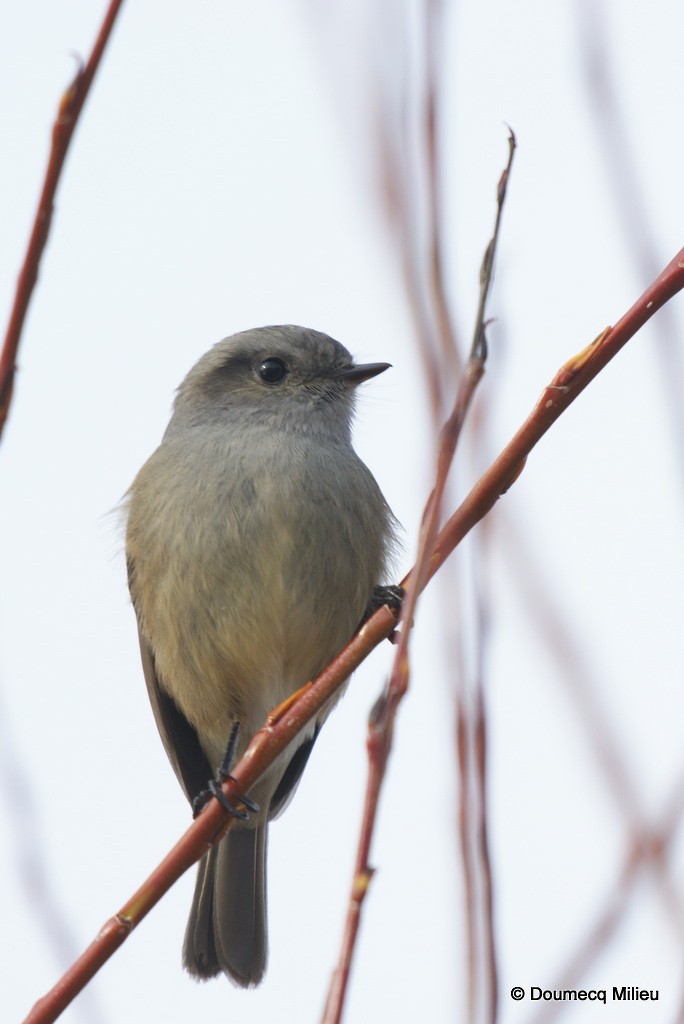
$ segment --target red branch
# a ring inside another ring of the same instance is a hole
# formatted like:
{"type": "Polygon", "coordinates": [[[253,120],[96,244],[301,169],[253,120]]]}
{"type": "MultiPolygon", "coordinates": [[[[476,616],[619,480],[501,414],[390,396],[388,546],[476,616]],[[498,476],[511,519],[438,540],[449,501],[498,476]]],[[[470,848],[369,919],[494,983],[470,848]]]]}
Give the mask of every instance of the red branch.
{"type": "Polygon", "coordinates": [[[31,234],[23,264],[18,278],[15,297],[0,358],[0,437],[6,422],[12,397],[18,349],[28,307],[37,279],[40,262],[49,234],[54,206],[54,200],[66,155],[79,117],[123,0],[111,0],[110,4],[87,63],[80,66],[73,81],[62,96],[53,128],[50,154],[31,234]]]}

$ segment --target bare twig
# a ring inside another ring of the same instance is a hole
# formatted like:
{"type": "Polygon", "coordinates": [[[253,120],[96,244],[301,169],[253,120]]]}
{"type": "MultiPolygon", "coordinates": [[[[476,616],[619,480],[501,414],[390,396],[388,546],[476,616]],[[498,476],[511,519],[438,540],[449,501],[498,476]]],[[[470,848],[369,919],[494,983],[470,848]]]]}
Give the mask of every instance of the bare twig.
{"type": "MultiPolygon", "coordinates": [[[[435,574],[463,537],[487,512],[519,475],[527,455],[556,419],[655,312],[684,287],[684,253],[683,249],[614,328],[603,332],[594,343],[566,363],[543,393],[532,413],[439,533],[427,572],[412,570],[402,581],[410,594],[419,579],[422,585],[435,574]]],[[[88,948],[52,990],[34,1006],[24,1024],[51,1024],[182,874],[232,826],[218,800],[211,800],[173,849],[116,916],[109,920],[88,948]]],[[[237,804],[277,756],[316,714],[374,647],[391,634],[396,625],[395,614],[385,605],[375,613],[321,675],[301,690],[297,698],[276,712],[258,732],[222,789],[237,804]]],[[[380,712],[386,714],[387,700],[380,712]]]]}
{"type": "Polygon", "coordinates": [[[369,859],[380,794],[392,743],[394,722],[398,706],[407,690],[409,675],[409,640],[419,597],[427,581],[447,478],[468,409],[484,370],[486,352],[484,310],[493,270],[494,258],[507,182],[515,149],[515,139],[511,132],[509,140],[509,158],[497,190],[497,210],[494,233],[485,251],[480,278],[480,301],[470,354],[457,393],[452,413],[442,429],[438,453],[435,486],[426,506],[420,533],[417,557],[401,616],[401,629],[392,672],[386,688],[371,712],[367,742],[369,764],[367,786],[352,886],[340,955],[332,978],[323,1018],[324,1024],[338,1024],[341,1018],[360,921],[361,910],[373,874],[369,859]]]}
{"type": "MultiPolygon", "coordinates": [[[[467,956],[467,991],[466,1000],[468,1020],[474,1020],[480,974],[480,934],[485,939],[484,992],[492,1009],[497,1003],[497,972],[494,941],[492,881],[487,836],[485,785],[485,711],[482,690],[482,638],[481,636],[474,721],[472,717],[472,704],[461,685],[457,693],[456,717],[457,766],[459,773],[459,839],[464,879],[467,956]],[[477,900],[478,883],[483,887],[483,900],[477,900]]],[[[491,239],[486,247],[480,271],[480,291],[471,352],[477,352],[483,360],[487,354],[485,308],[491,285],[502,214],[516,143],[514,133],[509,130],[509,158],[498,183],[495,225],[491,239]]]]}
{"type": "Polygon", "coordinates": [[[28,307],[37,278],[41,258],[49,235],[56,191],[58,186],[64,161],[79,117],[123,0],[111,0],[88,61],[85,65],[80,65],[74,79],[62,97],[52,131],[51,149],[33,226],[23,264],[19,276],[13,305],[0,358],[0,437],[6,422],[12,397],[19,343],[28,307]]]}

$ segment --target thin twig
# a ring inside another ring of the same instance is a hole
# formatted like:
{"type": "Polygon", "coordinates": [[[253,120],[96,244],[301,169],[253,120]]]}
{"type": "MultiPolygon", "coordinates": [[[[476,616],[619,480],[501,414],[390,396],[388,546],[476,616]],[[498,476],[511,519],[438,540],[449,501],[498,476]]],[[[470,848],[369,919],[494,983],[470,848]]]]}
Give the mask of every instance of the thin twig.
{"type": "Polygon", "coordinates": [[[29,304],[37,278],[41,259],[49,234],[54,206],[54,201],[64,162],[75,128],[123,0],[111,1],[87,63],[79,66],[75,78],[62,96],[52,131],[51,147],[43,185],[24,261],[18,278],[15,296],[0,357],[0,438],[6,422],[12,397],[18,350],[22,331],[29,304]]]}
{"type": "Polygon", "coordinates": [[[489,846],[489,821],[487,791],[487,724],[481,664],[476,699],[475,740],[475,754],[477,795],[479,799],[476,848],[481,868],[482,884],[483,946],[484,993],[487,999],[487,1011],[485,1019],[491,1024],[497,1020],[499,998],[498,991],[498,965],[495,936],[494,915],[494,889],[489,846]]]}
{"type": "MultiPolygon", "coordinates": [[[[457,764],[459,775],[459,848],[461,853],[465,899],[465,922],[467,953],[467,976],[466,1007],[469,1021],[475,1021],[482,962],[480,936],[485,940],[485,958],[482,990],[491,1007],[496,1005],[497,972],[492,914],[493,900],[491,871],[487,838],[485,792],[484,703],[482,695],[482,657],[480,652],[475,705],[476,719],[472,720],[472,702],[460,686],[456,700],[456,724],[457,764]],[[479,883],[483,889],[484,900],[477,899],[479,883]]],[[[502,214],[516,143],[514,134],[509,128],[509,153],[507,163],[498,182],[495,224],[492,236],[485,250],[480,270],[480,287],[477,314],[470,355],[476,354],[484,361],[487,353],[485,309],[492,280],[502,214]]]]}
{"type": "Polygon", "coordinates": [[[370,714],[367,744],[369,765],[366,793],[352,886],[340,955],[332,978],[323,1018],[324,1024],[340,1023],[360,922],[361,910],[373,875],[369,860],[381,789],[392,744],[394,723],[398,707],[408,687],[409,671],[409,643],[419,596],[427,581],[448,475],[465,419],[477,386],[483,375],[486,355],[484,312],[486,297],[490,286],[503,203],[515,147],[515,139],[511,132],[509,140],[509,158],[497,192],[497,209],[494,233],[485,251],[480,280],[480,301],[470,354],[458,388],[453,410],[441,432],[434,489],[427,502],[421,526],[416,562],[400,619],[401,628],[392,672],[386,688],[370,714]]]}
{"type": "MultiPolygon", "coordinates": [[[[426,578],[432,578],[468,531],[486,514],[520,473],[526,456],[555,420],[654,313],[684,287],[684,253],[683,249],[613,329],[603,332],[595,342],[565,364],[545,390],[527,420],[475,486],[438,535],[426,578]]],[[[233,822],[216,799],[212,800],[149,878],[119,912],[107,922],[96,938],[60,981],[31,1011],[24,1024],[51,1024],[175,882],[205,851],[222,837],[233,822]]],[[[374,648],[394,630],[397,621],[392,610],[385,605],[377,611],[319,677],[303,688],[296,699],[272,716],[256,734],[223,789],[230,800],[239,804],[241,793],[247,794],[256,781],[374,648]]],[[[402,581],[410,593],[419,575],[414,568],[402,581]]]]}

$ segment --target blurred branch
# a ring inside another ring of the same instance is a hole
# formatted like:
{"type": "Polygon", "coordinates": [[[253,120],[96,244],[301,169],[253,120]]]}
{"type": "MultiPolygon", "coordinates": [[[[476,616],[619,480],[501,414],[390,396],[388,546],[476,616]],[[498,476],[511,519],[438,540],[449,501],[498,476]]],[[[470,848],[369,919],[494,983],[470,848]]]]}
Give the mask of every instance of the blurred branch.
{"type": "MultiPolygon", "coordinates": [[[[427,569],[417,565],[402,581],[409,595],[404,614],[407,618],[421,588],[432,578],[465,535],[490,509],[520,474],[526,457],[552,424],[650,317],[684,287],[684,253],[682,249],[614,328],[602,332],[594,342],[564,365],[543,392],[531,414],[438,534],[427,569]]],[[[223,836],[233,822],[219,802],[213,798],[159,866],[118,913],[106,923],[93,942],[47,995],[38,1001],[24,1024],[48,1024],[56,1019],[173,884],[209,847],[223,836]]],[[[240,804],[240,793],[247,794],[260,776],[375,647],[392,633],[396,624],[395,614],[385,605],[375,613],[319,677],[301,689],[294,699],[275,711],[256,734],[223,789],[231,802],[240,804]]],[[[390,699],[383,699],[378,713],[384,720],[406,682],[406,656],[398,651],[395,669],[396,686],[390,699]]]]}
{"type": "Polygon", "coordinates": [[[442,67],[441,58],[443,39],[444,0],[428,0],[426,15],[426,76],[425,127],[428,170],[429,281],[437,325],[437,336],[441,346],[442,362],[457,379],[462,370],[455,327],[448,302],[444,269],[444,254],[442,196],[440,179],[439,124],[439,86],[442,67]]]}
{"type": "Polygon", "coordinates": [[[414,57],[413,64],[406,54],[400,68],[401,78],[388,95],[381,80],[377,82],[375,120],[381,196],[390,228],[396,233],[406,291],[427,386],[433,429],[437,435],[449,408],[446,396],[450,397],[463,369],[445,283],[442,193],[440,185],[439,110],[443,0],[430,0],[421,9],[424,40],[424,72],[419,85],[410,90],[411,76],[422,72],[415,45],[407,49],[414,57]],[[417,110],[415,114],[411,101],[417,97],[417,110]]]}
{"type": "Polygon", "coordinates": [[[388,127],[389,119],[376,112],[376,120],[381,170],[381,192],[390,225],[398,234],[398,248],[401,254],[404,283],[415,327],[418,346],[422,359],[433,425],[436,432],[443,415],[443,383],[440,368],[432,342],[432,332],[419,272],[420,262],[417,253],[419,248],[414,221],[416,217],[411,197],[417,191],[409,187],[405,181],[406,171],[401,153],[397,151],[396,140],[391,139],[388,127]]]}
{"type": "MultiPolygon", "coordinates": [[[[494,519],[496,529],[502,532],[507,558],[516,575],[516,591],[522,601],[527,602],[537,624],[536,635],[544,639],[554,653],[560,672],[602,776],[624,822],[627,832],[627,841],[639,846],[642,836],[649,833],[649,809],[639,798],[637,785],[630,768],[630,759],[621,749],[610,718],[597,696],[601,689],[600,682],[565,623],[552,590],[546,587],[523,533],[509,515],[494,519]]],[[[662,904],[678,931],[680,940],[684,943],[684,908],[681,895],[663,861],[659,865],[658,880],[662,904]]],[[[677,822],[671,819],[684,810],[684,795],[677,789],[665,826],[669,835],[674,832],[677,822]]]]}
{"type": "Polygon", "coordinates": [[[73,81],[62,96],[52,131],[51,147],[43,185],[24,261],[20,271],[13,305],[0,358],[0,438],[6,422],[12,397],[18,350],[22,331],[33,290],[37,280],[40,262],[49,234],[54,206],[54,199],[71,139],[123,0],[111,0],[88,61],[80,65],[73,81]]]}
{"type": "MultiPolygon", "coordinates": [[[[636,268],[639,280],[647,280],[656,273],[659,260],[653,227],[653,218],[639,179],[635,146],[618,92],[611,60],[613,41],[606,25],[604,0],[582,0],[576,7],[579,23],[581,50],[585,73],[584,80],[588,99],[587,108],[596,133],[598,151],[604,161],[610,194],[614,202],[629,254],[636,268]]],[[[679,457],[679,465],[684,467],[684,407],[681,400],[681,393],[684,382],[684,355],[681,346],[671,345],[671,339],[682,333],[681,326],[670,309],[660,319],[655,346],[662,387],[679,457]]]]}
{"type": "Polygon", "coordinates": [[[499,973],[496,950],[494,914],[494,893],[489,844],[489,820],[487,794],[487,722],[483,691],[482,664],[480,663],[475,721],[475,751],[477,793],[479,800],[479,816],[477,822],[476,848],[480,862],[483,882],[484,954],[483,958],[485,990],[488,1000],[488,1010],[486,1019],[492,1024],[497,1020],[499,1003],[498,980],[499,973]]]}
{"type": "MultiPolygon", "coordinates": [[[[40,818],[30,777],[24,766],[10,731],[8,710],[0,694],[0,796],[6,805],[11,837],[5,836],[4,848],[14,847],[16,870],[28,907],[59,970],[63,970],[77,953],[78,945],[63,906],[57,896],[47,847],[43,840],[40,818]]],[[[105,1019],[95,991],[87,990],[76,1009],[80,1019],[88,1024],[104,1024],[105,1019]]]]}
{"type": "MultiPolygon", "coordinates": [[[[637,880],[645,870],[651,868],[658,874],[664,869],[668,851],[684,812],[684,777],[675,787],[669,806],[662,816],[660,824],[644,831],[630,844],[614,889],[610,894],[564,969],[550,987],[556,989],[568,989],[577,987],[579,981],[611,939],[629,907],[629,901],[637,880]]],[[[545,1003],[532,1018],[533,1024],[548,1024],[559,1012],[561,1006],[545,1003]]]]}
{"type": "Polygon", "coordinates": [[[534,552],[521,528],[509,514],[493,520],[506,554],[507,562],[515,574],[516,590],[522,603],[526,604],[535,623],[535,633],[552,651],[560,672],[560,677],[576,710],[578,718],[609,792],[630,834],[638,830],[643,814],[628,756],[622,754],[611,716],[604,708],[598,697],[601,687],[595,671],[585,656],[575,633],[566,622],[552,586],[548,586],[536,561],[534,552]]]}

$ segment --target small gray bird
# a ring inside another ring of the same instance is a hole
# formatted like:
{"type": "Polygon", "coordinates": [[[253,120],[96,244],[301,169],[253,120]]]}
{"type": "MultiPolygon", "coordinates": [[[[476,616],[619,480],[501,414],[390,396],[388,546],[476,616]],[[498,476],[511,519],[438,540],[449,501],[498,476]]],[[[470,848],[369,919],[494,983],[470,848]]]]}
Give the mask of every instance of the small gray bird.
{"type": "MultiPolygon", "coordinates": [[[[236,736],[235,757],[239,757],[273,708],[321,671],[350,639],[362,619],[386,568],[396,523],[373,476],[351,448],[351,428],[356,386],[388,368],[387,363],[355,364],[344,346],[323,333],[295,326],[275,326],[241,332],[218,343],[196,363],[178,389],[173,414],[160,446],[139,472],[129,492],[126,547],[130,591],[137,618],[144,674],[158,729],[175,773],[191,803],[204,791],[224,759],[229,739],[236,736]]],[[[267,956],[265,863],[268,821],[280,813],[291,798],[331,704],[290,745],[248,794],[261,808],[234,828],[201,859],[183,951],[184,967],[200,980],[224,972],[239,986],[256,986],[263,977],[267,956]]]]}

